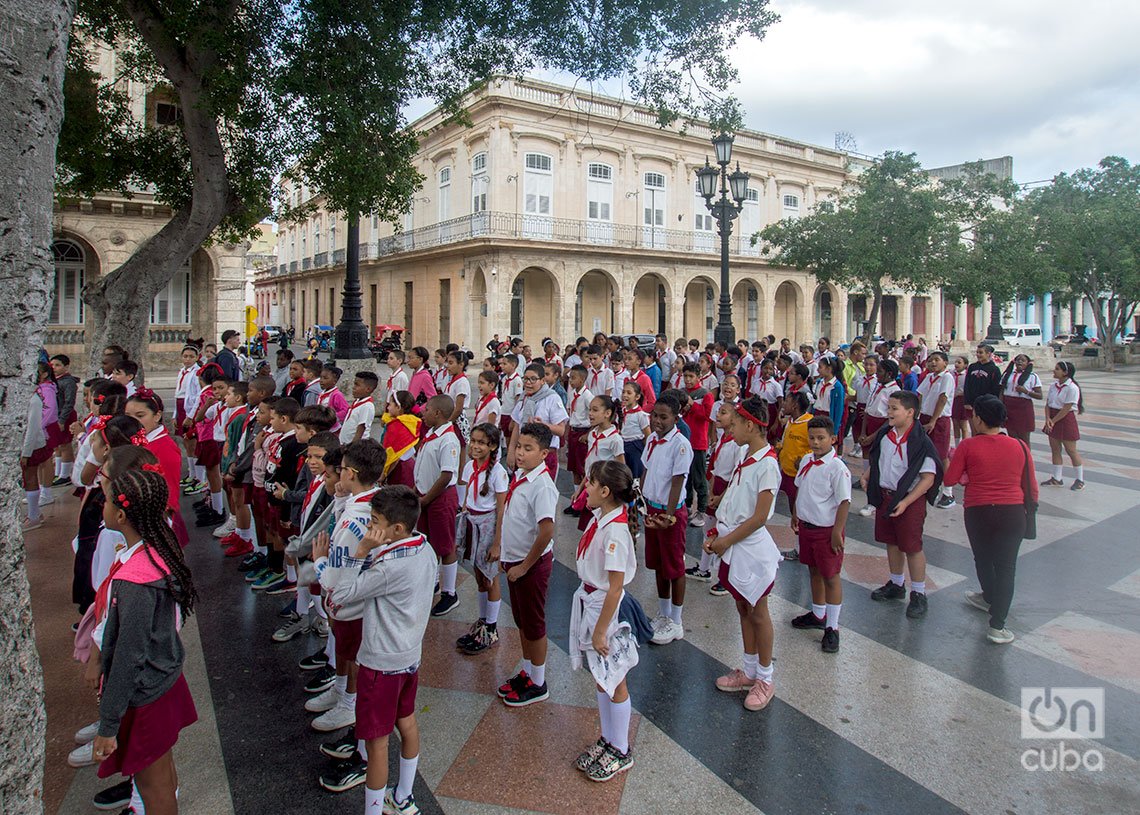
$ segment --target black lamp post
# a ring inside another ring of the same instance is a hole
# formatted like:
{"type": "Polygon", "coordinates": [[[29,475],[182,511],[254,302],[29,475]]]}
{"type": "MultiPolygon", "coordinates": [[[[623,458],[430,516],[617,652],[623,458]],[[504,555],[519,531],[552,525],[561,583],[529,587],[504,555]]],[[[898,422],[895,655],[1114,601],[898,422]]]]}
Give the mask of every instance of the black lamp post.
{"type": "Polygon", "coordinates": [[[1002,305],[996,296],[990,295],[991,303],[989,323],[985,340],[986,343],[993,344],[1004,342],[1004,335],[1001,323],[1001,309],[1002,305]]]}
{"type": "Polygon", "coordinates": [[[345,285],[342,294],[342,312],[341,319],[335,330],[335,347],[333,355],[334,359],[365,359],[371,356],[368,346],[370,329],[362,322],[362,292],[359,273],[360,237],[359,216],[350,216],[347,220],[345,285]]]}
{"type": "Polygon", "coordinates": [[[732,320],[732,310],[729,271],[729,246],[733,219],[737,218],[741,211],[748,192],[749,174],[740,170],[738,163],[735,171],[729,173],[734,136],[722,133],[712,139],[718,167],[710,166],[707,159],[705,166],[697,171],[700,194],[705,198],[707,208],[716,218],[721,241],[720,293],[718,322],[714,331],[714,340],[730,348],[735,342],[735,330],[732,320]],[[720,183],[720,198],[714,201],[718,179],[720,183]]]}

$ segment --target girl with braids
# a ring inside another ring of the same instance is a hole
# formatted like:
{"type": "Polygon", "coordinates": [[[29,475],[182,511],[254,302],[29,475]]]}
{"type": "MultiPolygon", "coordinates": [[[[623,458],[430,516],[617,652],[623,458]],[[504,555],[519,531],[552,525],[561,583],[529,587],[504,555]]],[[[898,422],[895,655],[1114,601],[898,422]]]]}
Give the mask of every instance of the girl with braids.
{"type": "MultiPolygon", "coordinates": [[[[618,406],[610,396],[603,394],[594,397],[589,404],[588,413],[590,429],[583,438],[586,449],[584,464],[584,471],[589,472],[595,462],[615,460],[625,465],[625,445],[620,430],[615,425],[617,417],[618,406]]],[[[578,527],[580,531],[585,531],[592,519],[592,514],[587,511],[586,479],[584,478],[572,500],[572,506],[579,510],[578,527]]],[[[629,389],[640,388],[636,382],[627,380],[623,394],[629,389]]]]}
{"type": "Polygon", "coordinates": [[[147,812],[151,815],[177,813],[177,776],[171,751],[181,730],[198,720],[194,704],[182,672],[184,653],[178,627],[193,611],[196,595],[192,578],[166,514],[168,487],[154,464],[100,478],[105,495],[104,524],[123,535],[126,549],[119,554],[96,598],[96,616],[101,620],[93,638],[100,649],[100,725],[93,746],[93,757],[101,762],[98,773],[101,778],[119,773],[133,776],[147,812]]]}
{"type": "Polygon", "coordinates": [[[145,434],[147,446],[157,458],[168,487],[168,506],[174,530],[181,546],[186,546],[189,541],[188,531],[180,511],[179,495],[181,486],[179,478],[182,464],[182,452],[177,443],[169,434],[163,423],[164,413],[164,403],[156,393],[148,388],[142,387],[128,400],[125,410],[127,414],[137,420],[145,434]]]}
{"type": "Polygon", "coordinates": [[[1007,367],[1001,379],[1002,400],[1006,408],[1007,415],[1005,427],[1008,435],[1029,444],[1030,436],[1034,429],[1035,410],[1033,400],[1039,400],[1043,398],[1041,381],[1033,371],[1033,365],[1027,355],[1018,353],[1007,367]]]}
{"type": "Polygon", "coordinates": [[[1069,361],[1060,361],[1054,368],[1055,382],[1049,389],[1046,399],[1046,420],[1042,429],[1049,437],[1052,459],[1052,475],[1041,486],[1062,486],[1062,447],[1067,454],[1076,472],[1076,477],[1070,489],[1076,491],[1083,490],[1085,485],[1083,478],[1083,461],[1077,450],[1076,443],[1080,437],[1076,414],[1084,412],[1082,394],[1075,380],[1075,366],[1069,361]]]}
{"type": "Polygon", "coordinates": [[[110,380],[100,380],[91,387],[92,415],[85,420],[83,428],[78,435],[79,443],[76,458],[77,468],[73,470],[73,483],[80,488],[89,488],[95,484],[99,465],[92,455],[91,448],[93,427],[100,417],[108,418],[123,414],[126,402],[126,390],[124,386],[110,380]]]}
{"type": "Polygon", "coordinates": [[[466,541],[470,543],[470,553],[476,579],[479,602],[479,617],[468,632],[456,641],[457,648],[468,656],[480,653],[498,642],[497,622],[501,601],[501,589],[498,579],[499,567],[498,558],[491,553],[509,484],[508,474],[498,460],[502,433],[495,424],[481,423],[472,428],[469,448],[470,458],[462,468],[459,482],[465,489],[457,530],[457,551],[463,553],[466,541]]]}

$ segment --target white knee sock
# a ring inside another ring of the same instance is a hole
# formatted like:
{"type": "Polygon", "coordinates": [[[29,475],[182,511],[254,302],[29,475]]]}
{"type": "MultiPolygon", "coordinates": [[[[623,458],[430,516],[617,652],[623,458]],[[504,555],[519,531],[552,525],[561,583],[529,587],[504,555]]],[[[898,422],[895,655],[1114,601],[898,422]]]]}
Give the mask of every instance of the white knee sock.
{"type": "Polygon", "coordinates": [[[28,505],[28,518],[34,521],[38,521],[41,517],[40,504],[40,494],[38,489],[25,492],[28,505]]]}
{"type": "Polygon", "coordinates": [[[898,575],[892,573],[890,576],[890,581],[894,584],[899,586],[903,586],[905,581],[905,574],[896,574],[898,575]]]}
{"type": "Polygon", "coordinates": [[[1076,473],[1076,480],[1084,481],[1083,465],[1075,467],[1076,473]]]}
{"type": "Polygon", "coordinates": [[[196,473],[197,459],[195,456],[186,456],[187,464],[187,477],[194,478],[196,473]]]}
{"type": "Polygon", "coordinates": [[[296,610],[298,614],[304,617],[308,614],[311,598],[310,592],[308,586],[299,584],[297,587],[296,600],[296,610]]]}
{"type": "Polygon", "coordinates": [[[670,603],[669,616],[676,625],[682,626],[682,607],[684,606],[670,603]]]}
{"type": "Polygon", "coordinates": [[[912,578],[911,585],[911,590],[920,594],[925,594],[925,581],[914,581],[912,578]]]}
{"type": "Polygon", "coordinates": [[[1057,480],[1062,480],[1063,470],[1063,465],[1058,464],[1056,465],[1052,465],[1053,475],[1052,477],[1057,480]]]}
{"type": "Polygon", "coordinates": [[[295,564],[287,563],[285,568],[287,580],[291,582],[296,582],[297,574],[295,564]]]}
{"type": "Polygon", "coordinates": [[[330,625],[328,636],[326,639],[325,648],[325,653],[328,660],[328,664],[332,665],[335,664],[335,659],[336,639],[331,626],[330,625]]]}
{"type": "Polygon", "coordinates": [[[222,513],[224,506],[223,499],[224,501],[224,492],[214,492],[210,491],[210,505],[214,512],[218,513],[222,513]]]}
{"type": "Polygon", "coordinates": [[[54,476],[57,478],[61,476],[62,459],[57,457],[53,459],[54,467],[54,476]]]}
{"type": "Polygon", "coordinates": [[[398,782],[394,792],[394,796],[397,802],[404,802],[412,793],[418,762],[418,755],[411,758],[405,758],[401,755],[399,762],[399,769],[398,782]]]}
{"type": "Polygon", "coordinates": [[[451,594],[455,594],[455,589],[458,567],[458,561],[448,564],[442,564],[440,568],[440,575],[441,593],[451,594]]]}
{"type": "Polygon", "coordinates": [[[757,679],[758,659],[758,654],[743,653],[742,669],[746,677],[753,679],[757,679]]]}
{"type": "Polygon", "coordinates": [[[60,469],[60,477],[71,479],[74,465],[73,462],[61,462],[60,469]]]}
{"type": "Polygon", "coordinates": [[[838,624],[841,608],[841,604],[826,604],[826,619],[825,628],[838,629],[838,624]]]}
{"type": "Polygon", "coordinates": [[[817,618],[823,618],[826,613],[826,606],[823,604],[815,604],[814,601],[811,605],[811,611],[813,615],[817,618]]]}
{"type": "Polygon", "coordinates": [[[671,618],[671,607],[672,603],[670,598],[659,598],[659,616],[671,618]]]}
{"type": "Polygon", "coordinates": [[[365,786],[365,813],[381,812],[383,809],[383,803],[386,792],[386,788],[375,790],[365,786]]]}
{"type": "Polygon", "coordinates": [[[699,566],[700,571],[710,571],[711,561],[714,556],[711,553],[702,551],[699,566]]]}
{"type": "Polygon", "coordinates": [[[611,743],[612,731],[610,711],[611,702],[605,691],[596,691],[598,705],[601,736],[604,740],[611,743]]]}
{"type": "Polygon", "coordinates": [[[629,727],[631,715],[631,701],[628,697],[624,702],[610,702],[611,712],[611,736],[610,743],[623,754],[629,752],[629,727]]]}
{"type": "Polygon", "coordinates": [[[492,601],[488,600],[484,619],[489,624],[497,624],[501,604],[501,600],[497,601],[492,601]]]}
{"type": "Polygon", "coordinates": [[[197,481],[204,483],[206,482],[206,469],[204,466],[196,464],[194,469],[195,471],[195,477],[197,481]]]}
{"type": "Polygon", "coordinates": [[[47,485],[41,485],[39,489],[40,498],[42,502],[46,502],[46,500],[52,498],[51,488],[47,485]]]}

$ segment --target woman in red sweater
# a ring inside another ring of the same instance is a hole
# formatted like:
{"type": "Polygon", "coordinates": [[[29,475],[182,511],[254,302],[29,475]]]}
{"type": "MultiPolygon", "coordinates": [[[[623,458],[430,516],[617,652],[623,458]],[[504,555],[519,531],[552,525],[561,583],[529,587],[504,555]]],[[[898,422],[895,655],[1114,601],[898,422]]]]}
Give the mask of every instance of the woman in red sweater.
{"type": "Polygon", "coordinates": [[[975,400],[973,414],[970,419],[973,436],[960,442],[945,474],[945,485],[965,483],[965,527],[974,556],[981,592],[966,592],[966,601],[971,605],[990,614],[990,625],[986,638],[998,645],[1013,642],[1014,636],[1004,625],[1012,600],[1018,551],[1026,531],[1025,490],[1028,483],[1030,501],[1037,503],[1038,493],[1032,458],[1027,444],[1000,432],[1007,419],[1006,409],[1000,398],[984,394],[975,400]]]}

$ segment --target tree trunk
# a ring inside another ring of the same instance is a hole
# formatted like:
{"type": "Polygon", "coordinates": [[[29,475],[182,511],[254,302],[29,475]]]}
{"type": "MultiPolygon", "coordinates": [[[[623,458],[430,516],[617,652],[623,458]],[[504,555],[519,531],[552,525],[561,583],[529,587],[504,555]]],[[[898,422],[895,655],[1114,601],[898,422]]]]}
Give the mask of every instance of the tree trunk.
{"type": "Polygon", "coordinates": [[[5,757],[0,770],[0,812],[41,813],[46,720],[43,702],[43,675],[35,644],[18,501],[22,491],[18,466],[34,374],[51,295],[53,262],[50,253],[55,154],[62,117],[62,87],[67,41],[75,0],[0,0],[0,120],[7,123],[0,134],[0,167],[4,167],[0,195],[0,308],[6,316],[0,334],[0,473],[0,587],[0,749],[5,757]]]}
{"type": "Polygon", "coordinates": [[[871,310],[867,317],[867,321],[865,331],[863,337],[863,341],[869,352],[873,352],[874,348],[872,340],[875,332],[883,298],[883,294],[881,286],[874,286],[872,290],[872,305],[871,310]]]}
{"type": "Polygon", "coordinates": [[[1098,333],[1105,358],[1105,369],[1110,372],[1115,371],[1115,362],[1114,358],[1115,340],[1113,322],[1111,314],[1113,300],[1109,302],[1110,315],[1106,317],[1104,310],[1105,300],[1094,295],[1089,297],[1090,302],[1093,306],[1092,310],[1098,333]]]}

